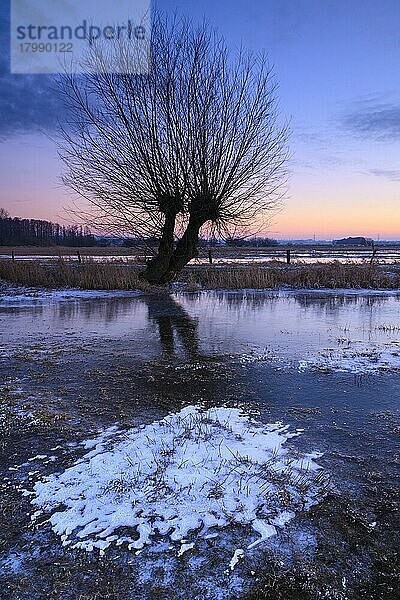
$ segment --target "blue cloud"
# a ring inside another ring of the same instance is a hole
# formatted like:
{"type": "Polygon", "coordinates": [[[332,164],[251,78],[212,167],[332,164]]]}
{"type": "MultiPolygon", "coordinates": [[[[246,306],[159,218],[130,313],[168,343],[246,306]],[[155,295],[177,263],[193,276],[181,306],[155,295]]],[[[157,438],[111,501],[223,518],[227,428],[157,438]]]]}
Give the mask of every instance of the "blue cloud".
{"type": "Polygon", "coordinates": [[[400,170],[390,169],[370,169],[369,172],[370,174],[388,179],[392,181],[399,181],[400,179],[400,170]]]}
{"type": "Polygon", "coordinates": [[[344,116],[342,123],[347,130],[359,137],[371,139],[378,141],[396,141],[400,140],[400,105],[394,104],[374,104],[356,111],[351,112],[344,116]]]}
{"type": "Polygon", "coordinates": [[[58,117],[63,109],[62,99],[54,90],[54,83],[51,77],[44,75],[14,75],[10,73],[9,34],[9,2],[2,2],[0,9],[0,138],[4,139],[16,133],[30,132],[40,130],[51,131],[55,129],[58,117]]]}
{"type": "Polygon", "coordinates": [[[63,109],[63,101],[54,90],[54,85],[49,76],[39,75],[13,75],[9,74],[0,77],[0,135],[3,139],[16,133],[20,133],[41,130],[52,131],[56,128],[58,118],[63,109]]]}

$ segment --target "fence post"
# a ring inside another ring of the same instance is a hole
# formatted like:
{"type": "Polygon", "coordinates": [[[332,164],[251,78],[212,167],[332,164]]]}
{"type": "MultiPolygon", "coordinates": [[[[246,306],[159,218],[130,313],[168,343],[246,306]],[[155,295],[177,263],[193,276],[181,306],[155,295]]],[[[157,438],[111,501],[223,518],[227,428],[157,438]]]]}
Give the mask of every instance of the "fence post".
{"type": "Polygon", "coordinates": [[[208,250],[208,256],[209,264],[212,264],[213,260],[212,255],[212,251],[210,247],[208,250]]]}
{"type": "Polygon", "coordinates": [[[370,261],[370,265],[374,264],[373,263],[373,261],[377,253],[377,249],[378,250],[373,241],[372,243],[372,255],[370,261]]]}
{"type": "Polygon", "coordinates": [[[82,258],[79,250],[77,250],[78,261],[81,265],[82,262],[82,258]]]}
{"type": "Polygon", "coordinates": [[[286,251],[286,260],[287,264],[290,264],[291,260],[291,251],[292,250],[288,249],[286,251]]]}
{"type": "Polygon", "coordinates": [[[11,254],[11,258],[14,262],[15,258],[15,254],[14,250],[12,250],[11,254]]]}

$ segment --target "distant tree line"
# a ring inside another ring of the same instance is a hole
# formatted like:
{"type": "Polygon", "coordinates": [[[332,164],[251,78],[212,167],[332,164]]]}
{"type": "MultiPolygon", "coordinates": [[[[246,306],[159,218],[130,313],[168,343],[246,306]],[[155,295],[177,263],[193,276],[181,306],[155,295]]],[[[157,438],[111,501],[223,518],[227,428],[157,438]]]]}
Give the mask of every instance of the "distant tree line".
{"type": "Polygon", "coordinates": [[[34,219],[24,219],[17,217],[11,218],[4,209],[0,209],[0,246],[22,246],[26,245],[41,246],[66,246],[75,247],[94,246],[98,244],[95,237],[87,227],[77,226],[62,226],[58,224],[47,221],[34,219]]]}
{"type": "MultiPolygon", "coordinates": [[[[143,239],[135,237],[128,237],[94,236],[86,226],[64,226],[49,221],[34,219],[24,219],[17,217],[11,217],[5,209],[0,208],[0,246],[56,246],[79,247],[89,247],[98,246],[103,247],[113,245],[128,247],[139,247],[143,245],[143,239]]],[[[263,237],[255,237],[251,238],[229,238],[224,242],[220,240],[199,239],[199,246],[222,245],[241,247],[245,246],[260,247],[267,247],[280,245],[277,240],[263,237]]],[[[147,246],[158,245],[158,239],[154,236],[147,236],[146,241],[147,246]]]]}
{"type": "Polygon", "coordinates": [[[279,242],[277,240],[266,237],[267,238],[261,237],[256,237],[254,238],[249,238],[243,239],[237,238],[227,239],[226,242],[227,246],[242,247],[246,246],[249,247],[274,247],[279,245],[279,242]]]}

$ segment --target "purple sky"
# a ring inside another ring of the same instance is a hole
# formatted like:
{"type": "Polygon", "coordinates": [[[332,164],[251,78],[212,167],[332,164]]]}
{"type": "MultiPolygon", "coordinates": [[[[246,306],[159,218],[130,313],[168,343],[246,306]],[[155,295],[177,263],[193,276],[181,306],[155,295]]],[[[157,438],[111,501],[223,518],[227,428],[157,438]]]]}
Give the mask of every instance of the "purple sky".
{"type": "MultiPolygon", "coordinates": [[[[232,46],[244,45],[255,50],[267,49],[280,84],[280,102],[282,114],[290,120],[292,131],[290,188],[283,212],[276,216],[270,232],[275,237],[308,237],[329,238],[351,234],[362,234],[377,238],[400,238],[400,2],[391,0],[294,0],[242,0],[230,1],[158,0],[159,7],[200,18],[204,15],[225,35],[232,46]]],[[[71,202],[71,196],[59,183],[60,166],[51,137],[62,108],[51,90],[47,76],[11,76],[8,71],[7,7],[3,4],[1,37],[3,61],[0,80],[0,147],[1,205],[13,215],[61,220],[69,220],[62,209],[71,202]]]]}

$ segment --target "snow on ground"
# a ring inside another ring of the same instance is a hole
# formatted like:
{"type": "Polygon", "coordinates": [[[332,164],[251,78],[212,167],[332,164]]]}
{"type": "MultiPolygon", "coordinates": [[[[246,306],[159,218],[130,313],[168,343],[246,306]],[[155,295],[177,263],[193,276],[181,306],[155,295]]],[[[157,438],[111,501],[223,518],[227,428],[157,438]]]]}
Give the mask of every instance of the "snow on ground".
{"type": "Polygon", "coordinates": [[[24,561],[28,558],[27,554],[15,549],[8,551],[8,553],[3,555],[0,559],[0,568],[4,572],[10,574],[16,575],[24,573],[24,561]]]}
{"type": "Polygon", "coordinates": [[[266,363],[278,370],[290,370],[296,362],[291,358],[283,356],[283,352],[275,352],[272,348],[267,348],[264,350],[253,350],[248,353],[239,356],[239,363],[244,366],[255,363],[266,363]]]}
{"type": "Polygon", "coordinates": [[[259,350],[254,350],[246,354],[239,355],[238,360],[243,367],[250,364],[257,363],[267,364],[276,370],[287,371],[297,370],[301,372],[314,371],[327,373],[340,372],[346,372],[356,374],[378,374],[384,372],[395,372],[400,370],[400,342],[393,342],[384,344],[379,342],[367,344],[360,342],[351,342],[345,347],[327,348],[319,350],[317,348],[307,356],[300,358],[289,357],[284,355],[284,351],[274,353],[271,349],[259,350]]]}
{"type": "Polygon", "coordinates": [[[9,349],[4,346],[0,346],[0,360],[19,358],[23,358],[33,360],[38,360],[47,358],[49,355],[54,357],[54,352],[53,348],[43,348],[36,346],[29,348],[25,348],[21,349],[20,347],[9,349]]]}
{"type": "Polygon", "coordinates": [[[370,347],[353,344],[351,348],[342,348],[322,351],[318,355],[299,361],[299,371],[305,371],[312,370],[326,372],[347,372],[357,374],[376,374],[387,371],[396,371],[400,370],[400,345],[394,344],[385,345],[384,347],[370,347]]]}
{"type": "Polygon", "coordinates": [[[383,288],[377,289],[373,288],[294,288],[287,288],[282,287],[280,291],[290,295],[305,294],[310,294],[318,296],[384,296],[400,296],[400,290],[396,289],[387,289],[383,288]]]}
{"type": "MultiPolygon", "coordinates": [[[[84,447],[91,450],[64,472],[51,475],[36,482],[31,493],[31,503],[36,509],[31,520],[42,524],[47,515],[52,528],[61,538],[63,545],[90,551],[97,547],[102,552],[112,544],[127,544],[128,548],[138,552],[161,536],[180,543],[179,555],[196,547],[196,540],[216,538],[221,529],[233,526],[249,526],[258,537],[247,547],[252,548],[275,534],[300,512],[306,510],[322,498],[326,489],[326,476],[314,459],[320,457],[319,453],[299,454],[284,447],[287,440],[301,434],[300,430],[290,432],[288,427],[278,423],[265,425],[249,419],[237,409],[215,408],[205,411],[189,406],[156,422],[123,432],[111,428],[94,441],[86,441],[84,447]]],[[[230,564],[232,569],[245,552],[240,547],[235,553],[230,564]]]]}
{"type": "Polygon", "coordinates": [[[199,296],[212,294],[215,295],[236,295],[245,296],[249,293],[251,296],[258,295],[265,296],[267,293],[271,298],[276,297],[312,295],[318,297],[333,296],[365,296],[396,297],[400,296],[400,289],[370,288],[294,288],[286,284],[276,288],[252,288],[232,289],[228,288],[224,289],[201,290],[197,290],[193,292],[189,292],[185,291],[186,294],[194,294],[199,296]]]}
{"type": "MultiPolygon", "coordinates": [[[[58,301],[75,299],[120,298],[142,295],[142,291],[136,290],[129,291],[119,290],[87,290],[70,288],[58,289],[49,289],[8,284],[1,281],[0,286],[0,306],[14,304],[19,306],[24,303],[28,303],[48,301],[58,301]]],[[[308,294],[315,296],[339,295],[354,296],[400,296],[400,291],[391,289],[364,289],[344,288],[337,289],[321,288],[317,289],[299,288],[294,289],[284,285],[281,289],[249,289],[233,290],[229,289],[223,290],[199,290],[193,293],[197,295],[222,294],[236,295],[257,294],[264,295],[268,294],[272,297],[300,295],[308,294]]],[[[174,289],[179,292],[184,284],[178,282],[173,285],[174,289]]],[[[183,289],[184,294],[190,293],[183,289]]]]}
{"type": "Polygon", "coordinates": [[[80,299],[122,298],[129,297],[135,297],[142,293],[138,291],[109,290],[86,290],[69,288],[53,290],[41,288],[30,288],[22,286],[13,286],[4,284],[0,288],[0,306],[5,306],[10,307],[14,305],[19,307],[24,304],[31,305],[34,303],[53,302],[80,299]]]}
{"type": "MultiPolygon", "coordinates": [[[[24,398],[23,389],[18,385],[20,380],[16,378],[16,379],[8,381],[6,385],[0,385],[0,431],[5,432],[7,428],[9,421],[17,422],[22,426],[27,427],[36,425],[40,422],[35,415],[27,406],[29,398],[28,399],[24,398]]],[[[12,466],[9,470],[14,470],[12,466]]]]}

